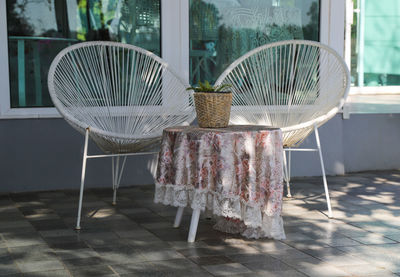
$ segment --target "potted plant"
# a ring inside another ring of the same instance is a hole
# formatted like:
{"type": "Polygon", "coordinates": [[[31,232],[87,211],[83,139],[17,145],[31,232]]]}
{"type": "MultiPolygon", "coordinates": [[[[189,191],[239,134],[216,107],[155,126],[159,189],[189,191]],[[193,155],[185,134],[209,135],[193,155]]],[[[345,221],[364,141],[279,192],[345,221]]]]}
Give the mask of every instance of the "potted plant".
{"type": "Polygon", "coordinates": [[[194,97],[195,105],[198,121],[199,126],[203,128],[208,128],[227,127],[229,123],[230,113],[232,101],[232,92],[226,89],[232,86],[228,84],[224,84],[217,86],[211,86],[207,80],[203,83],[199,81],[198,86],[186,88],[194,91],[194,97]]]}

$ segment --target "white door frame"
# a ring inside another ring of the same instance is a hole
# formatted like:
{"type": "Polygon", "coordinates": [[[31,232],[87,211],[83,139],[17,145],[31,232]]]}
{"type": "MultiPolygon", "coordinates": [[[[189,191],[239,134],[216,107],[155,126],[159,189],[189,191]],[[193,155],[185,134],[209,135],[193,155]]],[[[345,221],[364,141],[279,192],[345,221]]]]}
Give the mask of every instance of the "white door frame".
{"type": "Polygon", "coordinates": [[[346,0],[321,0],[320,27],[320,42],[325,44],[336,50],[344,59],[344,47],[345,25],[345,10],[346,0]]]}

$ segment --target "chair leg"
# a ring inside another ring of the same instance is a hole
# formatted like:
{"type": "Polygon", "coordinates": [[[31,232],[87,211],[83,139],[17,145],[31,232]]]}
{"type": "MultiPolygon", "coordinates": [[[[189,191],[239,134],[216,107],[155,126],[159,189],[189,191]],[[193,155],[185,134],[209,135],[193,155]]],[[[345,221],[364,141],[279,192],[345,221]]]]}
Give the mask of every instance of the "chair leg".
{"type": "MultiPolygon", "coordinates": [[[[112,205],[116,205],[116,189],[117,191],[116,187],[115,182],[116,184],[115,171],[115,158],[113,155],[112,160],[112,178],[113,192],[113,196],[112,205]]],[[[118,159],[119,161],[119,156],[118,159]]]]}
{"type": "Polygon", "coordinates": [[[178,228],[180,225],[182,218],[184,210],[184,207],[179,207],[177,211],[177,212],[174,223],[173,227],[176,228],[178,228]]]}
{"type": "Polygon", "coordinates": [[[326,176],[323,159],[320,142],[318,129],[315,125],[315,136],[318,150],[319,154],[322,172],[323,181],[326,198],[328,211],[328,217],[330,218],[334,217],[333,216],[331,208],[331,205],[329,193],[326,176]]]}
{"type": "Polygon", "coordinates": [[[288,153],[288,162],[286,156],[286,151],[283,151],[283,155],[284,171],[284,178],[286,182],[287,190],[287,197],[290,198],[292,197],[290,187],[291,168],[291,151],[287,151],[288,153]]]}
{"type": "Polygon", "coordinates": [[[113,192],[113,198],[112,205],[116,205],[116,198],[117,190],[119,187],[122,175],[124,169],[127,156],[124,156],[124,158],[121,167],[120,164],[120,158],[118,155],[115,159],[115,157],[112,157],[112,172],[113,192]]]}
{"type": "Polygon", "coordinates": [[[82,229],[81,228],[80,224],[81,218],[82,203],[83,199],[84,185],[86,169],[87,156],[88,144],[89,133],[89,129],[86,129],[85,137],[85,141],[83,157],[82,169],[81,178],[80,194],[79,199],[79,204],[78,208],[77,221],[75,229],[78,230],[82,229]]]}
{"type": "Polygon", "coordinates": [[[200,209],[194,209],[192,213],[190,228],[188,238],[188,242],[194,242],[196,236],[199,219],[200,213],[200,209]]]}

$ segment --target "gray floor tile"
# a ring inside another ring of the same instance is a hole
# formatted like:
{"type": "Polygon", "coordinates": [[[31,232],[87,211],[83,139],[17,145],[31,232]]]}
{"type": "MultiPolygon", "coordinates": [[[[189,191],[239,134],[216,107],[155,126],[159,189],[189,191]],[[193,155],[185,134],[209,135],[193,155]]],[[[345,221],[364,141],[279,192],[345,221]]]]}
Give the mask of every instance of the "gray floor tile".
{"type": "Polygon", "coordinates": [[[314,257],[321,257],[333,255],[341,255],[345,254],[345,252],[337,248],[331,247],[327,247],[315,249],[312,249],[303,247],[303,248],[298,249],[301,251],[314,257]]]}
{"type": "Polygon", "coordinates": [[[361,265],[343,266],[337,267],[340,269],[353,275],[360,276],[367,276],[371,275],[382,276],[386,276],[393,275],[393,273],[382,267],[369,264],[365,264],[361,265]]]}
{"type": "Polygon", "coordinates": [[[72,276],[77,277],[93,277],[114,276],[118,276],[109,266],[103,265],[97,265],[99,266],[80,267],[73,269],[70,270],[72,276]]]}
{"type": "Polygon", "coordinates": [[[263,270],[265,271],[257,271],[256,273],[260,275],[258,276],[279,277],[305,277],[308,276],[304,274],[299,271],[293,270],[275,271],[267,271],[263,270]]]}
{"type": "Polygon", "coordinates": [[[237,254],[235,255],[228,255],[227,257],[233,261],[236,262],[240,263],[257,262],[263,263],[276,262],[274,261],[278,260],[270,255],[264,254],[237,254]]]}
{"type": "Polygon", "coordinates": [[[6,256],[10,255],[10,254],[9,250],[5,247],[1,248],[3,247],[0,247],[0,258],[4,256],[6,256]]]}
{"type": "Polygon", "coordinates": [[[237,274],[246,273],[251,273],[251,270],[241,264],[237,263],[231,263],[227,264],[213,265],[203,266],[204,269],[215,276],[225,276],[237,274]]]}
{"type": "Polygon", "coordinates": [[[121,275],[126,274],[128,277],[128,273],[129,274],[133,276],[155,276],[160,273],[159,272],[154,266],[151,262],[141,262],[137,263],[133,263],[117,264],[111,266],[114,271],[121,275]]]}
{"type": "Polygon", "coordinates": [[[400,232],[397,234],[392,234],[386,235],[386,237],[397,242],[400,242],[400,232]]]}
{"type": "Polygon", "coordinates": [[[336,267],[326,264],[320,264],[316,265],[310,264],[310,265],[297,268],[297,270],[311,277],[334,277],[349,276],[349,273],[346,272],[336,267]]]}
{"type": "Polygon", "coordinates": [[[39,231],[39,234],[43,237],[60,237],[71,236],[75,236],[76,234],[76,232],[70,229],[54,229],[56,230],[39,231]]]}
{"type": "MultiPolygon", "coordinates": [[[[366,236],[358,237],[350,237],[354,240],[363,244],[379,244],[396,243],[396,241],[388,238],[383,235],[379,234],[375,234],[371,233],[372,234],[367,234],[366,236]]],[[[400,233],[400,230],[399,231],[400,233]]]]}
{"type": "MultiPolygon", "coordinates": [[[[64,242],[60,240],[60,242],[53,243],[49,243],[47,244],[55,250],[55,251],[72,250],[77,250],[82,249],[89,248],[89,247],[85,242],[81,241],[68,242],[64,242]]],[[[74,240],[76,239],[74,238],[73,238],[74,240]]]]}
{"type": "Polygon", "coordinates": [[[151,229],[156,229],[171,228],[172,224],[171,222],[157,222],[153,223],[147,223],[139,224],[146,229],[153,230],[151,229]]]}
{"type": "Polygon", "coordinates": [[[18,268],[24,273],[28,272],[32,272],[43,271],[43,269],[50,270],[64,269],[64,266],[60,261],[56,260],[53,260],[49,261],[39,261],[17,262],[18,268]]]}
{"type": "Polygon", "coordinates": [[[0,276],[5,275],[21,273],[17,266],[13,259],[9,256],[5,257],[0,257],[0,276]]]}
{"type": "Polygon", "coordinates": [[[70,277],[71,275],[69,271],[67,270],[53,270],[47,271],[47,270],[45,271],[36,272],[26,273],[22,275],[25,277],[70,277]]]}
{"type": "Polygon", "coordinates": [[[337,267],[342,266],[347,266],[349,267],[361,265],[366,265],[370,263],[366,261],[354,256],[350,255],[341,255],[339,256],[335,255],[333,256],[328,256],[320,257],[321,260],[337,267]]]}
{"type": "Polygon", "coordinates": [[[204,241],[196,241],[193,243],[189,243],[186,241],[169,241],[168,243],[173,249],[177,250],[181,250],[193,248],[204,248],[208,246],[204,241]]]}
{"type": "Polygon", "coordinates": [[[301,233],[297,232],[292,232],[294,233],[286,233],[286,240],[289,241],[311,241],[312,239],[311,237],[301,233]]]}
{"type": "Polygon", "coordinates": [[[119,238],[119,237],[115,232],[109,231],[106,232],[97,230],[98,231],[92,232],[83,232],[78,234],[79,239],[83,241],[89,241],[99,239],[111,241],[112,240],[118,240],[119,238]]]}
{"type": "Polygon", "coordinates": [[[235,261],[232,259],[228,257],[224,256],[207,256],[203,257],[190,257],[189,259],[195,263],[199,265],[213,265],[230,263],[234,263],[235,261]]]}
{"type": "Polygon", "coordinates": [[[72,260],[79,259],[84,259],[88,258],[99,257],[99,253],[94,250],[90,248],[83,248],[85,249],[81,249],[75,250],[76,249],[68,250],[58,250],[55,252],[58,258],[64,261],[65,260],[69,260],[74,259],[72,260]]]}
{"type": "Polygon", "coordinates": [[[361,243],[352,239],[348,238],[334,238],[330,239],[323,239],[317,240],[323,243],[327,244],[334,247],[353,246],[361,245],[361,243]]]}
{"type": "Polygon", "coordinates": [[[174,250],[155,250],[153,251],[145,251],[147,252],[141,251],[140,253],[144,258],[147,261],[159,261],[177,259],[184,258],[184,256],[176,251],[174,250]]]}
{"type": "Polygon", "coordinates": [[[134,251],[130,253],[115,251],[113,252],[103,253],[99,253],[99,254],[106,264],[112,265],[115,264],[119,264],[132,263],[133,261],[138,262],[147,261],[145,257],[138,252],[134,251]]]}
{"type": "Polygon", "coordinates": [[[294,248],[284,243],[279,241],[268,240],[266,241],[257,241],[251,244],[251,246],[264,253],[274,252],[279,251],[291,249],[293,249],[294,248]]]}
{"type": "Polygon", "coordinates": [[[316,240],[312,240],[296,241],[286,241],[285,239],[285,244],[297,249],[319,249],[329,247],[331,246],[327,244],[316,240]]]}
{"type": "Polygon", "coordinates": [[[168,275],[172,276],[174,275],[170,275],[174,273],[184,276],[183,274],[186,273],[186,276],[212,276],[208,272],[198,265],[194,263],[191,261],[184,259],[172,259],[174,260],[160,261],[156,261],[152,262],[153,266],[163,275],[168,275]]]}
{"type": "Polygon", "coordinates": [[[290,266],[295,269],[302,268],[306,267],[305,268],[319,265],[320,264],[324,262],[320,259],[316,258],[310,256],[310,257],[303,258],[299,259],[284,259],[284,263],[290,266]]]}
{"type": "Polygon", "coordinates": [[[276,259],[272,260],[268,260],[268,262],[246,262],[242,264],[253,271],[282,271],[293,270],[293,268],[282,261],[278,260],[279,259],[276,259]]]}
{"type": "Polygon", "coordinates": [[[70,269],[73,268],[84,266],[89,266],[105,264],[105,261],[99,257],[87,257],[83,258],[77,258],[64,260],[62,261],[65,266],[70,269]]]}
{"type": "Polygon", "coordinates": [[[154,237],[154,234],[144,229],[135,229],[133,230],[126,230],[122,231],[116,230],[115,233],[121,238],[149,238],[150,241],[151,237],[154,237]]]}
{"type": "Polygon", "coordinates": [[[36,233],[30,232],[32,233],[21,233],[4,235],[5,242],[8,247],[15,247],[32,246],[36,245],[45,244],[45,241],[36,233]]]}
{"type": "Polygon", "coordinates": [[[277,252],[273,252],[269,253],[271,256],[277,259],[282,260],[299,259],[306,259],[310,257],[312,257],[311,256],[299,250],[295,249],[290,249],[286,250],[277,252]]]}
{"type": "Polygon", "coordinates": [[[213,256],[217,256],[222,254],[221,251],[210,248],[202,247],[200,248],[193,248],[178,250],[179,253],[186,257],[194,257],[213,256]]]}
{"type": "Polygon", "coordinates": [[[332,200],[336,219],[328,219],[323,215],[326,205],[320,178],[309,178],[295,179],[293,188],[297,199],[284,199],[284,221],[287,239],[283,241],[266,239],[248,240],[238,235],[225,234],[211,229],[215,221],[200,219],[196,243],[186,243],[191,214],[190,209],[186,209],[181,226],[178,230],[171,227],[177,209],[153,203],[154,185],[125,188],[119,199],[117,208],[109,205],[111,198],[110,189],[90,189],[85,194],[84,214],[81,232],[73,231],[76,218],[76,202],[78,191],[63,191],[15,194],[0,197],[0,274],[18,276],[19,269],[34,270],[25,276],[91,276],[212,276],[216,274],[239,276],[338,276],[389,276],[400,273],[400,205],[387,195],[400,191],[400,171],[394,171],[399,176],[394,182],[391,174],[365,173],[341,177],[329,177],[332,200]],[[378,184],[370,180],[380,180],[378,184]]]}

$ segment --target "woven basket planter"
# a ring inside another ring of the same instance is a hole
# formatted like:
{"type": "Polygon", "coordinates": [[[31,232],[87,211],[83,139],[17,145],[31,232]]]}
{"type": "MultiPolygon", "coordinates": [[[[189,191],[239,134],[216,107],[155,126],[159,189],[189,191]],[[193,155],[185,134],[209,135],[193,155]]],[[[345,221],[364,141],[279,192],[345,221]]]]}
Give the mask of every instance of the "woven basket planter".
{"type": "Polygon", "coordinates": [[[214,128],[227,127],[229,123],[231,106],[232,102],[232,93],[213,93],[196,92],[194,95],[195,104],[198,122],[199,126],[203,128],[214,128]]]}

